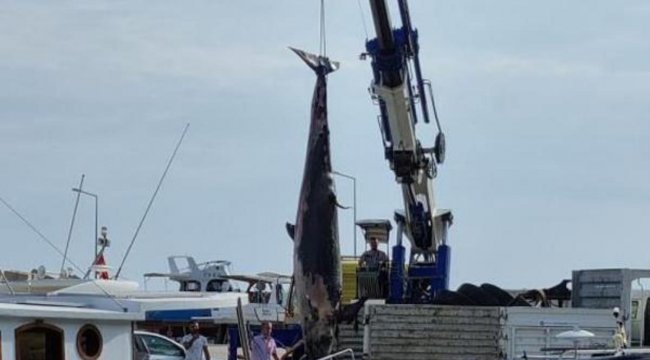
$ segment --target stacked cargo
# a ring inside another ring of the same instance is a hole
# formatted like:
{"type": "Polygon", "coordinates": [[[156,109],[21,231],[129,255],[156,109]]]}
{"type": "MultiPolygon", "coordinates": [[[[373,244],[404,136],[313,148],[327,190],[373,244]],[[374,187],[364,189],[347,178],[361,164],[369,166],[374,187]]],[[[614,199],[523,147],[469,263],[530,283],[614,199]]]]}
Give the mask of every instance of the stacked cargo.
{"type": "Polygon", "coordinates": [[[342,289],[341,304],[348,304],[357,298],[357,265],[358,259],[354,257],[343,257],[341,262],[342,264],[342,289]]]}

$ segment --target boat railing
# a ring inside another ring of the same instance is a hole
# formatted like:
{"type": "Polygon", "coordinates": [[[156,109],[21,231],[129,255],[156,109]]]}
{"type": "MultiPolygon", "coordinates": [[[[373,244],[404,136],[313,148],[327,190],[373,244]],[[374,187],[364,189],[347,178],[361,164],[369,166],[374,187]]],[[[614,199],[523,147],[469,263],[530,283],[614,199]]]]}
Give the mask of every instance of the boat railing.
{"type": "Polygon", "coordinates": [[[0,280],[3,280],[4,283],[10,291],[11,295],[15,295],[15,292],[10,282],[5,275],[4,270],[0,270],[0,280]]]}
{"type": "Polygon", "coordinates": [[[316,360],[324,360],[333,359],[339,356],[346,354],[350,354],[352,360],[355,360],[354,351],[350,348],[348,348],[341,351],[325,356],[318,359],[316,360]]]}

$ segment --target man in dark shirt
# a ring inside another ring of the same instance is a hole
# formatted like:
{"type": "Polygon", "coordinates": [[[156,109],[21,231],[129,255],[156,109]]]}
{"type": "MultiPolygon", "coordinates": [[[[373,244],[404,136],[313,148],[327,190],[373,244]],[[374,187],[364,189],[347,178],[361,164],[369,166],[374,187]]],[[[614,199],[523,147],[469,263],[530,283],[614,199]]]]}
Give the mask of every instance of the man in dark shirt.
{"type": "Polygon", "coordinates": [[[378,287],[375,291],[371,285],[368,289],[368,286],[359,284],[359,294],[373,298],[386,298],[388,295],[388,270],[387,266],[389,262],[388,256],[382,251],[378,249],[378,244],[379,240],[375,237],[371,237],[369,241],[370,249],[364,252],[359,259],[359,263],[360,271],[365,271],[376,272],[376,279],[378,287]]]}
{"type": "Polygon", "coordinates": [[[378,249],[378,240],[376,237],[372,237],[369,242],[370,246],[370,249],[364,252],[361,256],[359,260],[359,266],[365,267],[369,269],[378,269],[385,263],[389,261],[388,256],[382,251],[378,249]]]}

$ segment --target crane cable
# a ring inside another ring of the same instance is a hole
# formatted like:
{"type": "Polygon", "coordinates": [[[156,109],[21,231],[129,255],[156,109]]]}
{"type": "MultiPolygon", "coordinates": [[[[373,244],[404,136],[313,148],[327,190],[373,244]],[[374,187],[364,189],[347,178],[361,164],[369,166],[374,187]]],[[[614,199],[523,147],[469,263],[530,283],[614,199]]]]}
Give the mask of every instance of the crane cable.
{"type": "Polygon", "coordinates": [[[319,55],[323,57],[326,57],[326,36],[325,13],[325,9],[324,0],[320,0],[320,19],[319,24],[320,22],[319,33],[320,37],[319,42],[320,43],[319,50],[319,55]]]}
{"type": "MultiPolygon", "coordinates": [[[[320,3],[319,26],[319,41],[320,45],[319,50],[319,54],[322,56],[326,56],[326,35],[325,12],[325,7],[324,0],[321,0],[320,3]]],[[[366,21],[362,5],[361,4],[361,0],[357,0],[358,8],[362,26],[366,39],[370,38],[369,37],[366,21]]]]}
{"type": "Polygon", "coordinates": [[[362,6],[360,0],[357,0],[357,2],[361,19],[362,24],[366,39],[366,41],[369,37],[367,28],[366,23],[366,21],[362,6]]]}

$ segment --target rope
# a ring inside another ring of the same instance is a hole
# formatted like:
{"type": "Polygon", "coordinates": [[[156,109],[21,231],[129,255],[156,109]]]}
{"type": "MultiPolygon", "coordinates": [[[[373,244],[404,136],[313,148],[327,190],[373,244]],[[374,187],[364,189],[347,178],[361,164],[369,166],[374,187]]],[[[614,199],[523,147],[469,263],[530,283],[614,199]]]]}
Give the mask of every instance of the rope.
{"type": "MultiPolygon", "coordinates": [[[[0,201],[19,218],[32,230],[43,240],[48,244],[59,254],[65,257],[64,253],[51,241],[44,235],[33,225],[23,216],[16,210],[6,201],[0,196],[0,201]]],[[[106,297],[116,304],[117,304],[120,309],[126,313],[127,309],[121,302],[116,299],[105,289],[101,285],[95,281],[91,281],[98,289],[104,293],[106,297]]],[[[80,275],[84,273],[82,269],[71,260],[67,257],[67,262],[71,264],[75,268],[79,271],[80,275]]],[[[8,286],[10,284],[7,282],[8,286]]],[[[4,276],[4,272],[2,275],[4,276]]]]}
{"type": "Polygon", "coordinates": [[[367,40],[369,37],[368,32],[366,24],[366,21],[362,6],[360,0],[357,0],[359,11],[362,23],[362,24],[366,38],[367,40]]]}
{"type": "MultiPolygon", "coordinates": [[[[64,254],[55,244],[44,235],[22,215],[16,210],[4,199],[0,196],[0,201],[12,212],[20,219],[33,231],[53,249],[60,255],[65,258],[64,254]]],[[[84,271],[71,260],[68,257],[67,262],[74,266],[82,275],[84,271]]]]}
{"type": "Polygon", "coordinates": [[[326,57],[326,36],[325,13],[325,9],[324,0],[320,0],[320,40],[319,55],[323,57],[326,57]]]}

